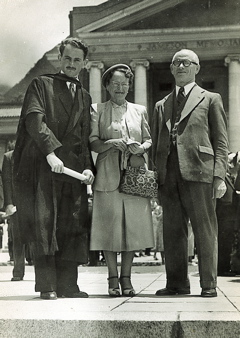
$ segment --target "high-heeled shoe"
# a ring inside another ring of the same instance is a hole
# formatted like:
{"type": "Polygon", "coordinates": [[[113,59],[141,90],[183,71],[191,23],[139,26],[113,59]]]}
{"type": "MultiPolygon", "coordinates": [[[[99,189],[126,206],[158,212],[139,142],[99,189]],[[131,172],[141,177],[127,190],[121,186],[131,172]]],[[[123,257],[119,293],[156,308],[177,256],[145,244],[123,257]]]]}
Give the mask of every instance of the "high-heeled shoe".
{"type": "Polygon", "coordinates": [[[121,276],[120,279],[120,283],[123,297],[124,296],[132,297],[136,295],[134,288],[133,289],[131,282],[131,278],[128,276],[121,276]],[[131,286],[129,287],[125,287],[124,284],[123,280],[125,279],[126,279],[130,280],[128,281],[128,285],[130,284],[131,286]]]}
{"type": "MultiPolygon", "coordinates": [[[[110,288],[109,286],[108,290],[109,296],[114,297],[119,297],[121,296],[120,292],[119,283],[118,286],[114,288],[110,288]]],[[[118,277],[116,276],[112,276],[114,277],[110,277],[109,276],[108,281],[111,279],[117,279],[118,282],[118,277]]]]}

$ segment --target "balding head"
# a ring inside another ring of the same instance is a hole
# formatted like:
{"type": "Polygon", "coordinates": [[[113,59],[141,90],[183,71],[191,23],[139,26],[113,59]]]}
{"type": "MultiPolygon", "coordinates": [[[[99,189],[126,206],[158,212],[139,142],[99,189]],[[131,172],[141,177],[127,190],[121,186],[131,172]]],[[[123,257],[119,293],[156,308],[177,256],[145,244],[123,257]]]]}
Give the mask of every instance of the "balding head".
{"type": "Polygon", "coordinates": [[[199,65],[199,60],[198,56],[194,51],[187,49],[183,49],[175,53],[172,59],[172,61],[177,58],[178,58],[178,56],[189,58],[189,60],[195,62],[199,65]]]}
{"type": "Polygon", "coordinates": [[[190,83],[195,82],[195,77],[197,73],[198,75],[199,69],[200,71],[199,59],[196,53],[191,50],[185,49],[183,49],[174,54],[170,68],[173,75],[175,79],[176,85],[181,86],[179,87],[184,86],[190,83]]]}

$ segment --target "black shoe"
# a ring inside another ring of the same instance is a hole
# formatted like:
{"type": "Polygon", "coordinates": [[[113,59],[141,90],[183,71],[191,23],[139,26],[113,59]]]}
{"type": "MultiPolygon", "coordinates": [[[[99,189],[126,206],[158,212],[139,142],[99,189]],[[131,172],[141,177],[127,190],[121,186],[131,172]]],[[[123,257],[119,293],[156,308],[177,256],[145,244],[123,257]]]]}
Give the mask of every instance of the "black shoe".
{"type": "Polygon", "coordinates": [[[164,289],[157,290],[157,293],[156,291],[155,295],[160,296],[164,296],[179,295],[190,294],[190,288],[162,288],[164,289]]]}
{"type": "Polygon", "coordinates": [[[23,277],[13,277],[12,276],[11,281],[22,281],[23,279],[23,277]]]}
{"type": "Polygon", "coordinates": [[[51,291],[49,292],[41,292],[40,294],[40,298],[46,300],[53,300],[57,299],[57,295],[55,291],[51,291]]]}
{"type": "Polygon", "coordinates": [[[217,292],[215,288],[203,288],[201,294],[202,297],[217,297],[217,292]]]}
{"type": "Polygon", "coordinates": [[[87,298],[89,297],[87,293],[82,291],[78,291],[78,292],[71,293],[67,292],[61,293],[59,294],[58,292],[57,296],[61,298],[87,298]]]}

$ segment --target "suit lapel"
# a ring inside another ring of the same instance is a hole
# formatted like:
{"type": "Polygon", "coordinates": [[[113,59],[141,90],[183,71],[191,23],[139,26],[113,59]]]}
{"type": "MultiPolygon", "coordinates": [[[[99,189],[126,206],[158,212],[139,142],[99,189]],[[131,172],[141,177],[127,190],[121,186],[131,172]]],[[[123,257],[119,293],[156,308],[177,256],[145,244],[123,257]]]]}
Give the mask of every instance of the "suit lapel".
{"type": "MultiPolygon", "coordinates": [[[[107,113],[106,117],[107,116],[109,115],[110,117],[112,113],[112,105],[110,100],[105,103],[107,104],[104,104],[104,108],[107,113]]],[[[111,120],[110,123],[112,122],[111,120]]]]}
{"type": "Polygon", "coordinates": [[[77,87],[77,91],[76,92],[77,98],[75,97],[74,105],[71,106],[70,118],[66,132],[67,135],[75,126],[80,118],[82,112],[84,107],[83,104],[83,93],[81,88],[79,87],[77,87]]]}
{"type": "Polygon", "coordinates": [[[174,92],[170,93],[166,100],[164,104],[164,117],[166,125],[170,133],[171,129],[171,122],[173,110],[173,101],[175,93],[175,91],[172,91],[174,92]]]}
{"type": "Polygon", "coordinates": [[[59,99],[63,106],[65,110],[69,117],[71,115],[72,105],[72,99],[70,91],[68,90],[67,83],[62,81],[61,80],[60,86],[61,84],[61,90],[59,95],[59,99]]]}
{"type": "Polygon", "coordinates": [[[133,116],[134,116],[134,112],[135,112],[133,104],[131,104],[131,103],[127,101],[127,105],[126,120],[126,124],[128,133],[131,139],[132,122],[133,116]]]}
{"type": "Polygon", "coordinates": [[[204,89],[198,86],[194,86],[189,96],[183,109],[181,113],[180,122],[193,111],[193,110],[204,98],[204,89]]]}

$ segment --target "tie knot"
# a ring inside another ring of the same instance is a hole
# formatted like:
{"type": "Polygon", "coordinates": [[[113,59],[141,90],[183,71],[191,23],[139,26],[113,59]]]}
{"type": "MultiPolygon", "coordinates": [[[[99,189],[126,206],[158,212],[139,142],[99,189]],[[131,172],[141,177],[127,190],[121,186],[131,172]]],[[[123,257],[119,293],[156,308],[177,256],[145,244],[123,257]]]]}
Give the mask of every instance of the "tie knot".
{"type": "Polygon", "coordinates": [[[184,95],[184,87],[180,87],[179,90],[179,94],[184,95]]]}
{"type": "Polygon", "coordinates": [[[70,90],[75,90],[75,84],[71,82],[70,82],[69,86],[70,90]]]}
{"type": "Polygon", "coordinates": [[[178,92],[177,99],[178,104],[182,104],[181,103],[185,97],[184,88],[185,87],[180,87],[178,92]]]}

